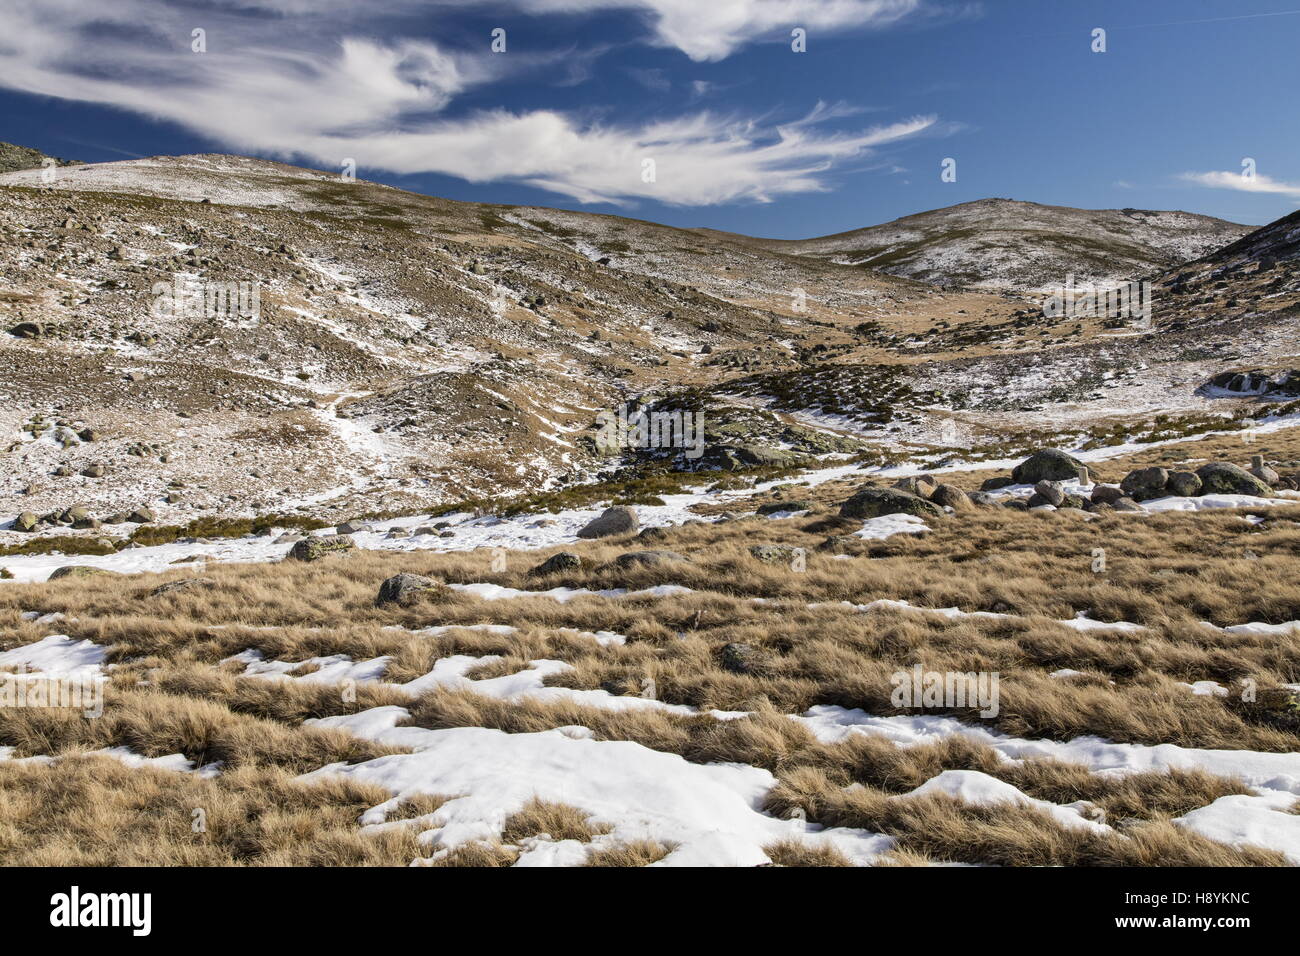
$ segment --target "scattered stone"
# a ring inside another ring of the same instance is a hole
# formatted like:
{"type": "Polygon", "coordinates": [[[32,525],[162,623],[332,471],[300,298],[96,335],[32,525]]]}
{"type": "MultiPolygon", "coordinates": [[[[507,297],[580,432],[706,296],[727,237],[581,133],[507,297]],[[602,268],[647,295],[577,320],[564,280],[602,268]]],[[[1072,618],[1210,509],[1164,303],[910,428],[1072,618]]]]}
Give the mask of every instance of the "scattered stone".
{"type": "Polygon", "coordinates": [[[1111,505],[1117,500],[1121,498],[1126,497],[1123,491],[1119,486],[1111,485],[1095,485],[1091,494],[1091,501],[1095,504],[1104,504],[1111,505]]]}
{"type": "Polygon", "coordinates": [[[403,572],[382,581],[375,604],[398,603],[405,603],[420,592],[438,589],[442,587],[440,583],[422,575],[403,572]]]}
{"type": "Polygon", "coordinates": [[[119,576],[119,572],[91,566],[77,565],[59,567],[50,574],[49,581],[69,577],[83,577],[108,575],[119,576]]]}
{"type": "Polygon", "coordinates": [[[1201,480],[1195,473],[1183,471],[1171,473],[1166,486],[1168,491],[1176,496],[1191,497],[1200,495],[1202,484],[1201,480]]]}
{"type": "Polygon", "coordinates": [[[938,484],[934,478],[928,475],[908,476],[898,480],[893,487],[928,500],[938,484]]]}
{"type": "Polygon", "coordinates": [[[1169,472],[1161,467],[1152,467],[1131,471],[1121,482],[1120,487],[1126,496],[1137,502],[1161,497],[1165,495],[1165,490],[1169,477],[1169,472]]]}
{"type": "Polygon", "coordinates": [[[1042,480],[1063,481],[1075,478],[1083,463],[1065,452],[1057,449],[1040,449],[1012,470],[1013,483],[1032,484],[1042,480]]]}
{"type": "Polygon", "coordinates": [[[314,561],[335,554],[343,553],[355,548],[355,544],[350,537],[343,535],[330,535],[309,537],[295,543],[288,554],[289,558],[302,561],[314,561]]]}
{"type": "Polygon", "coordinates": [[[789,565],[794,559],[798,553],[798,549],[788,546],[763,544],[761,545],[754,545],[749,548],[750,555],[757,560],[764,563],[789,565]]]}
{"type": "Polygon", "coordinates": [[[1247,472],[1270,486],[1277,486],[1280,480],[1280,476],[1278,472],[1262,462],[1257,465],[1253,465],[1247,472]]]}
{"type": "Polygon", "coordinates": [[[1036,497],[1039,497],[1054,506],[1059,507],[1062,503],[1065,497],[1064,484],[1060,481],[1041,480],[1035,484],[1036,497]]]}
{"type": "Polygon", "coordinates": [[[20,338],[39,338],[45,336],[46,330],[45,326],[41,323],[37,322],[21,322],[9,329],[9,333],[14,336],[20,338]]]}
{"type": "Polygon", "coordinates": [[[1220,462],[1213,462],[1202,466],[1196,472],[1202,483],[1202,494],[1236,494],[1271,497],[1273,493],[1271,488],[1261,479],[1232,463],[1220,462]]]}
{"type": "Polygon", "coordinates": [[[106,468],[101,464],[93,464],[80,471],[82,476],[93,478],[102,478],[106,473],[106,468]]]}
{"type": "Polygon", "coordinates": [[[152,510],[146,506],[140,506],[129,512],[126,516],[127,521],[135,523],[149,523],[155,521],[155,516],[152,510]]]}
{"type": "Polygon", "coordinates": [[[761,658],[759,652],[749,644],[740,642],[733,642],[725,645],[721,650],[721,665],[724,669],[734,673],[745,674],[753,673],[759,666],[761,658]]]}
{"type": "Polygon", "coordinates": [[[573,571],[581,571],[583,567],[583,560],[579,555],[569,552],[559,552],[544,561],[529,571],[530,576],[536,576],[573,571]]]}
{"type": "Polygon", "coordinates": [[[624,506],[615,506],[609,508],[577,532],[578,538],[592,539],[612,536],[638,530],[638,520],[635,512],[632,508],[624,506]]]}
{"type": "Polygon", "coordinates": [[[944,513],[940,507],[921,497],[902,490],[873,487],[867,487],[860,490],[841,505],[840,514],[845,517],[867,519],[889,514],[909,514],[921,517],[943,518],[944,513]]]}

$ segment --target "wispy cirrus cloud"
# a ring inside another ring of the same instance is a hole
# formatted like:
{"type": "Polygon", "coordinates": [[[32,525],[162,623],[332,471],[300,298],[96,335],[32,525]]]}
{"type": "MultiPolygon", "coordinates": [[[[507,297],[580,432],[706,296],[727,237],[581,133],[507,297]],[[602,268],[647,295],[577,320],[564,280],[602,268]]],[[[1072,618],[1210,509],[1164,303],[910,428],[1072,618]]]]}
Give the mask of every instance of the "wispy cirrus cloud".
{"type": "MultiPolygon", "coordinates": [[[[840,163],[918,134],[941,131],[935,116],[919,116],[849,132],[829,128],[857,111],[842,104],[818,104],[809,114],[784,123],[711,111],[640,123],[606,121],[554,110],[498,108],[448,115],[457,99],[479,88],[560,65],[570,51],[491,54],[487,49],[455,50],[405,31],[402,15],[460,4],[461,0],[397,0],[384,6],[391,18],[358,24],[355,8],[333,0],[168,0],[117,0],[111,5],[86,4],[80,0],[8,0],[0,13],[0,85],[25,92],[110,106],[181,125],[235,151],[305,159],[329,169],[353,158],[361,168],[406,174],[442,173],[474,182],[511,181],[539,187],[585,202],[625,203],[647,198],[684,206],[759,200],[828,189],[828,173],[840,163]],[[209,52],[191,53],[191,30],[204,28],[209,52]],[[646,176],[646,160],[653,160],[654,176],[646,176]]],[[[672,33],[691,24],[717,22],[714,36],[728,38],[716,54],[761,34],[780,18],[776,8],[800,10],[827,23],[862,23],[902,16],[920,0],[789,0],[720,0],[712,4],[654,0],[513,0],[528,11],[575,14],[620,6],[651,11],[672,33]]]]}
{"type": "Polygon", "coordinates": [[[1273,179],[1263,174],[1257,173],[1250,177],[1244,176],[1240,172],[1224,171],[1212,171],[1208,172],[1189,172],[1181,174],[1179,178],[1185,181],[1208,187],[1267,194],[1279,194],[1300,201],[1300,183],[1290,183],[1273,179]]]}

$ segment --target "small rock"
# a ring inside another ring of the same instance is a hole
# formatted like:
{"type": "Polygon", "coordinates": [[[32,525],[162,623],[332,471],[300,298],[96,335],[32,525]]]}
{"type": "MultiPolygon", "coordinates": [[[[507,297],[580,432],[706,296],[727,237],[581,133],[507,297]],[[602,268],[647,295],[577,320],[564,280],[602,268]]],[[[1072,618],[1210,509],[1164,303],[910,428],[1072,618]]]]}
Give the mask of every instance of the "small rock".
{"type": "Polygon", "coordinates": [[[582,558],[578,555],[570,552],[559,552],[544,561],[529,571],[529,575],[536,576],[573,571],[581,571],[583,566],[582,558]]]}
{"type": "Polygon", "coordinates": [[[404,603],[414,597],[417,593],[442,588],[439,583],[425,576],[403,572],[382,581],[375,604],[404,603]]]}

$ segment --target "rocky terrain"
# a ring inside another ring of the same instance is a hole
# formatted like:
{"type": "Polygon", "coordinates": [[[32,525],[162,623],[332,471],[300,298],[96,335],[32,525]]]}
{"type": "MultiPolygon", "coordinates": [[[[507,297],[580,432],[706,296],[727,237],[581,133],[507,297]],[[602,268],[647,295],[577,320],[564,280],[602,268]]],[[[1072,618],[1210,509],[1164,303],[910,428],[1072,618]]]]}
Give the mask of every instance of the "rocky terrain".
{"type": "MultiPolygon", "coordinates": [[[[36,167],[0,175],[0,428],[6,432],[0,513],[37,515],[36,533],[82,534],[118,545],[139,526],[290,517],[300,523],[405,513],[521,495],[568,494],[593,484],[664,485],[674,473],[787,469],[844,461],[1000,459],[1044,444],[1108,443],[1238,425],[1291,394],[1258,385],[1295,367],[1296,243],[1289,219],[1242,237],[1243,228],[1181,213],[1091,212],[987,200],[898,221],[924,229],[925,248],[963,259],[966,237],[944,237],[940,225],[990,231],[983,240],[1005,250],[1036,242],[1047,273],[1089,275],[1088,259],[1051,237],[1110,237],[1099,253],[1116,275],[1180,262],[1155,278],[1152,322],[1098,315],[1047,317],[1028,279],[994,291],[954,291],[952,277],[916,272],[946,287],[882,272],[843,251],[860,235],[884,235],[898,223],[806,243],[779,243],[577,212],[452,202],[315,171],[233,156],[202,155],[59,167],[50,183],[36,167]],[[676,449],[598,448],[598,418],[630,404],[702,415],[708,452],[696,459],[676,449]],[[181,301],[190,286],[208,291],[207,304],[181,301]]],[[[6,546],[26,545],[32,532],[13,517],[0,530],[6,546]]],[[[969,260],[986,277],[1000,277],[996,263],[969,260]]]]}
{"type": "Polygon", "coordinates": [[[1070,273],[1079,281],[1108,285],[1132,281],[1215,250],[1252,231],[1247,227],[1192,213],[1133,209],[1086,210],[1005,199],[985,199],[904,217],[885,224],[814,239],[763,242],[767,248],[917,279],[939,286],[1038,292],[1062,285],[1070,273]]]}
{"type": "MultiPolygon", "coordinates": [[[[1031,281],[957,289],[762,240],[576,212],[456,203],[274,163],[212,154],[60,168],[51,183],[33,166],[0,179],[0,861],[29,865],[810,866],[1300,866],[1300,354],[1300,268],[1294,215],[1212,249],[1213,225],[1168,212],[1136,216],[1158,233],[1098,267],[1156,269],[1149,316],[1047,315],[1031,281]]],[[[1063,209],[1054,228],[1066,234],[1094,213],[1063,209]]],[[[1052,267],[1091,268],[1058,245],[1052,267]]]]}

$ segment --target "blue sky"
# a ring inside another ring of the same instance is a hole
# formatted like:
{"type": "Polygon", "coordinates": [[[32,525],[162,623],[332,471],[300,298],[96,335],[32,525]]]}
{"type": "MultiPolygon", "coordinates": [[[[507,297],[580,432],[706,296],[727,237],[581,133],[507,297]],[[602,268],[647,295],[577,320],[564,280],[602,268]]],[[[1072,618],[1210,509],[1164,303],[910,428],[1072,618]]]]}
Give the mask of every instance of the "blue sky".
{"type": "Polygon", "coordinates": [[[1093,208],[1182,209],[1258,225],[1300,207],[1300,56],[1300,7],[1295,0],[623,0],[396,0],[363,4],[342,0],[0,0],[0,138],[91,161],[192,152],[237,152],[334,170],[353,158],[361,177],[455,199],[559,206],[787,239],[828,234],[959,202],[994,196],[1093,208]],[[806,53],[790,49],[795,27],[806,29],[806,53]],[[956,182],[940,180],[945,158],[956,160],[956,182]],[[1105,29],[1105,53],[1092,52],[1094,28],[1105,29]],[[505,53],[490,49],[495,28],[505,29],[505,53]],[[204,30],[206,52],[193,51],[193,30],[204,30]],[[1254,160],[1254,178],[1242,176],[1245,159],[1254,160]]]}

